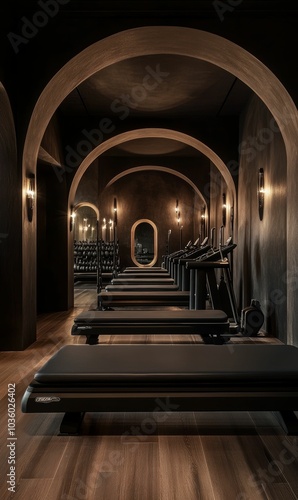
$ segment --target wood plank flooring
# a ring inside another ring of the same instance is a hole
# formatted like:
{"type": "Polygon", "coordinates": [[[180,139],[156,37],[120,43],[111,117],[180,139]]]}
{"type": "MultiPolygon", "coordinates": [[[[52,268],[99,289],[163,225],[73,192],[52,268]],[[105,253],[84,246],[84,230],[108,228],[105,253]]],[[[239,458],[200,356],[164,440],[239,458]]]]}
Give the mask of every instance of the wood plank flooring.
{"type": "MultiPolygon", "coordinates": [[[[74,317],[82,311],[96,305],[96,290],[90,287],[75,290],[75,307],[69,311],[42,315],[38,318],[37,341],[23,352],[0,352],[1,371],[0,376],[1,415],[0,420],[0,498],[19,500],[220,500],[298,500],[298,437],[287,437],[271,412],[163,413],[157,419],[148,413],[85,414],[81,436],[58,436],[62,414],[22,414],[20,408],[23,393],[38,369],[56,351],[65,344],[84,343],[85,339],[78,336],[72,337],[70,333],[74,317]],[[16,492],[8,492],[9,453],[8,442],[8,384],[16,384],[16,492]]],[[[203,341],[196,335],[179,336],[157,335],[149,336],[101,336],[101,342],[108,343],[196,343],[203,341]]],[[[278,342],[269,336],[260,338],[236,340],[248,342],[278,342]]]]}

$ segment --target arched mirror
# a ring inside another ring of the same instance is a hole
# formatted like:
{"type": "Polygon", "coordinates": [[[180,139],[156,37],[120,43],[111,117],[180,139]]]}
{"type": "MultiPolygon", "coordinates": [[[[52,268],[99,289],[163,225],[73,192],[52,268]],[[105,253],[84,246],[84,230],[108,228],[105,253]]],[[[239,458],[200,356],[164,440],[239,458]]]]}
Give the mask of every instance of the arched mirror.
{"type": "Polygon", "coordinates": [[[156,225],[151,221],[147,219],[140,219],[134,223],[131,229],[131,258],[135,265],[139,267],[152,267],[156,262],[158,257],[157,252],[157,237],[158,237],[156,225]]]}

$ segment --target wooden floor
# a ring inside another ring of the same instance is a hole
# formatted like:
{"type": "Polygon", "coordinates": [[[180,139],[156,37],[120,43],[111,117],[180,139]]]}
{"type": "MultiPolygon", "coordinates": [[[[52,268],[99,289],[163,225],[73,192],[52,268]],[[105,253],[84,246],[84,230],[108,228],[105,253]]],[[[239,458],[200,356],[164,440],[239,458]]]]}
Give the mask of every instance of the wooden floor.
{"type": "MultiPolygon", "coordinates": [[[[38,318],[37,341],[23,352],[0,352],[1,368],[0,382],[1,398],[1,456],[0,467],[1,473],[0,498],[20,500],[221,500],[298,499],[298,437],[287,437],[272,413],[261,412],[179,413],[162,413],[160,419],[154,419],[151,414],[138,413],[102,414],[85,414],[81,436],[58,436],[61,414],[22,414],[20,409],[21,399],[26,388],[41,365],[61,347],[66,344],[84,343],[84,338],[70,336],[74,317],[82,311],[88,309],[96,304],[95,290],[90,287],[76,289],[75,308],[69,311],[43,315],[38,318]],[[9,384],[15,384],[16,392],[16,493],[8,492],[9,457],[14,459],[14,451],[7,446],[11,441],[8,437],[8,392],[9,384]]],[[[102,336],[100,342],[109,343],[197,343],[203,342],[199,336],[175,336],[165,335],[135,336],[102,336]]],[[[263,337],[251,339],[247,338],[244,342],[276,342],[275,338],[263,337]]]]}

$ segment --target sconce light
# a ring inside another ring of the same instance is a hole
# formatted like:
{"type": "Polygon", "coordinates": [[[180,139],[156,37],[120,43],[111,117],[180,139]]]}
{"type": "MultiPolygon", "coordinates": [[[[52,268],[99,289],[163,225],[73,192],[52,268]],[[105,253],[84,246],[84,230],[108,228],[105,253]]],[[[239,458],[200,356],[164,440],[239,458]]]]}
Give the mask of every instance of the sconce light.
{"type": "Polygon", "coordinates": [[[205,227],[206,217],[205,213],[206,211],[206,207],[204,204],[201,208],[201,234],[203,239],[205,236],[205,227]]]}
{"type": "Polygon", "coordinates": [[[33,219],[33,212],[35,204],[35,175],[33,174],[29,174],[27,178],[26,198],[27,206],[27,210],[28,220],[31,222],[33,219]]]}
{"type": "Polygon", "coordinates": [[[263,219],[264,205],[264,196],[265,192],[264,185],[264,172],[263,168],[261,168],[259,169],[258,178],[258,203],[259,219],[261,220],[263,219]]]}
{"type": "Polygon", "coordinates": [[[226,226],[226,215],[227,211],[226,200],[226,195],[227,194],[223,193],[222,198],[223,198],[222,211],[222,222],[223,226],[226,226]]]}
{"type": "Polygon", "coordinates": [[[73,208],[74,207],[71,207],[70,220],[70,231],[72,231],[73,230],[76,214],[73,208]]]}
{"type": "Polygon", "coordinates": [[[114,213],[114,224],[116,227],[117,223],[117,200],[118,199],[114,198],[114,209],[113,207],[114,213]]]}
{"type": "Polygon", "coordinates": [[[176,205],[175,209],[176,215],[178,226],[180,225],[181,219],[179,207],[178,198],[176,201],[176,205]]]}

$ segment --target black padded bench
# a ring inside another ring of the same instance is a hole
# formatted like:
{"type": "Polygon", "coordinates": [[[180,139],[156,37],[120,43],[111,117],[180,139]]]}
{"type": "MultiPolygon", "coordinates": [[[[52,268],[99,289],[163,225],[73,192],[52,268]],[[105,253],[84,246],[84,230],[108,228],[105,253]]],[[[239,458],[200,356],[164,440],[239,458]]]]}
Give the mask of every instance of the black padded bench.
{"type": "Polygon", "coordinates": [[[168,274],[168,270],[164,268],[160,267],[128,267],[124,269],[123,273],[149,273],[147,274],[154,273],[163,273],[168,274]]]}
{"type": "Polygon", "coordinates": [[[174,411],[276,411],[280,423],[288,434],[298,434],[297,418],[293,410],[298,410],[298,349],[292,346],[278,345],[239,345],[227,346],[143,344],[131,345],[66,345],[55,353],[35,375],[22,397],[22,412],[27,413],[65,413],[60,428],[60,434],[77,434],[85,412],[139,412],[174,411]]]}
{"type": "Polygon", "coordinates": [[[86,335],[86,344],[97,344],[99,335],[143,334],[200,334],[204,339],[209,338],[217,342],[225,340],[222,336],[229,333],[229,322],[227,316],[223,311],[217,310],[204,310],[200,311],[190,310],[171,311],[161,310],[147,310],[122,311],[91,311],[83,312],[74,319],[74,324],[71,331],[72,335],[86,335]]]}
{"type": "Polygon", "coordinates": [[[146,273],[138,272],[140,273],[135,273],[129,272],[131,273],[126,273],[122,272],[124,273],[118,273],[117,275],[117,279],[143,279],[141,278],[150,279],[163,279],[161,280],[168,279],[172,279],[168,273],[146,273]]]}
{"type": "Polygon", "coordinates": [[[124,291],[131,292],[135,291],[136,292],[169,292],[178,291],[179,289],[178,285],[172,284],[142,284],[144,285],[139,284],[135,284],[125,285],[127,284],[118,285],[110,284],[105,287],[105,290],[109,292],[119,292],[124,291]]]}
{"type": "Polygon", "coordinates": [[[169,278],[143,277],[134,277],[130,278],[126,277],[126,278],[121,277],[117,276],[119,277],[111,279],[111,284],[114,285],[171,285],[175,284],[173,278],[169,278]]]}
{"type": "Polygon", "coordinates": [[[189,307],[189,292],[173,291],[148,291],[144,292],[136,291],[103,291],[98,294],[98,309],[102,309],[114,307],[137,307],[141,306],[152,307],[174,306],[185,307],[189,307]]]}

